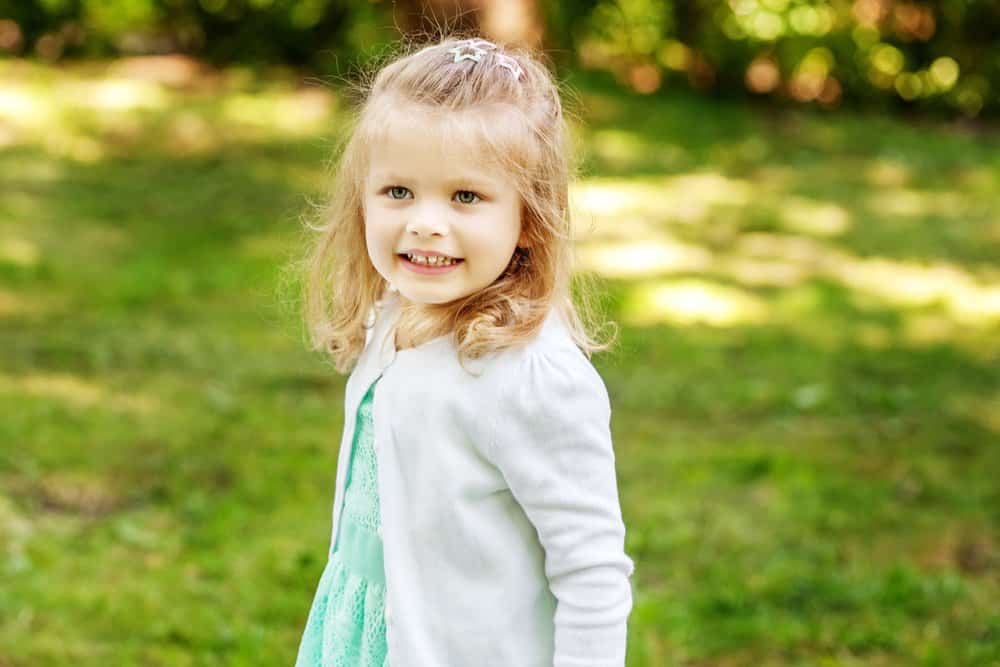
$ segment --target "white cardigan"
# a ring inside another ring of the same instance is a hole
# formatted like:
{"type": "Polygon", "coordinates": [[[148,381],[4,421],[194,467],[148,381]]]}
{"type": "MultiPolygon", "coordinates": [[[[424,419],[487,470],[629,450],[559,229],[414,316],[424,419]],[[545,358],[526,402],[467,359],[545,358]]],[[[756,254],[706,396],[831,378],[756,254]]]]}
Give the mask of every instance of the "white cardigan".
{"type": "Polygon", "coordinates": [[[346,384],[344,429],[337,464],[331,547],[335,544],[358,405],[372,382],[378,379],[373,398],[374,441],[377,463],[386,584],[385,611],[389,660],[393,667],[621,667],[625,661],[626,625],[633,603],[630,579],[634,562],[624,551],[625,528],[620,511],[610,427],[610,404],[604,381],[570,337],[560,317],[552,310],[540,334],[528,344],[465,363],[475,376],[461,367],[450,334],[411,348],[396,351],[393,332],[401,298],[388,290],[373,315],[366,346],[346,384]]]}

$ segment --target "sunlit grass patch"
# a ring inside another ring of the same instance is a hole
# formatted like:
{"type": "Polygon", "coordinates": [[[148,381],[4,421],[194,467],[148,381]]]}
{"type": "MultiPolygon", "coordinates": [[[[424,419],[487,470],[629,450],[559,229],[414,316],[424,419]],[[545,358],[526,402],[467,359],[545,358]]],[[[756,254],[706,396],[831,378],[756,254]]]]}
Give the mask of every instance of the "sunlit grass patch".
{"type": "Polygon", "coordinates": [[[0,97],[0,121],[6,129],[5,145],[41,144],[49,154],[78,163],[94,163],[138,149],[155,150],[174,155],[201,155],[214,153],[230,143],[255,142],[313,137],[327,130],[339,104],[332,88],[318,81],[306,81],[287,74],[266,81],[239,69],[194,72],[180,79],[157,75],[157,69],[170,68],[169,60],[157,64],[153,58],[148,68],[136,68],[117,63],[93,63],[56,70],[19,60],[0,62],[0,74],[6,82],[0,97]],[[205,83],[192,90],[192,81],[205,83]]]}

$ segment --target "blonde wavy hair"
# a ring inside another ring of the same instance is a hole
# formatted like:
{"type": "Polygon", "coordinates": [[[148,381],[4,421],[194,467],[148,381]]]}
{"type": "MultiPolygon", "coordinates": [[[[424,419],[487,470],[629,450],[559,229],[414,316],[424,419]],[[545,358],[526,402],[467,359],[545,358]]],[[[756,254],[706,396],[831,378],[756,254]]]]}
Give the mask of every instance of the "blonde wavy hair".
{"type": "Polygon", "coordinates": [[[371,263],[366,246],[363,191],[371,148],[391,114],[422,112],[440,122],[436,127],[452,135],[474,140],[485,157],[504,167],[517,184],[522,203],[521,214],[525,243],[514,251],[507,269],[491,285],[472,295],[444,304],[412,304],[404,299],[400,319],[407,321],[406,333],[418,341],[453,332],[460,362],[519,345],[534,337],[553,307],[562,315],[577,346],[590,358],[593,352],[609,349],[617,334],[617,324],[611,340],[601,343],[592,335],[595,291],[587,279],[573,275],[574,253],[568,186],[576,168],[557,82],[539,56],[526,50],[498,45],[479,61],[455,60],[449,50],[470,37],[451,34],[430,44],[400,45],[402,49],[348,90],[356,95],[355,110],[347,124],[339,157],[331,161],[333,176],[328,196],[306,216],[310,248],[304,261],[303,315],[312,349],[327,351],[339,373],[348,373],[364,349],[366,318],[388,284],[371,263]],[[509,67],[499,66],[498,56],[512,58],[524,71],[518,80],[509,67]]]}

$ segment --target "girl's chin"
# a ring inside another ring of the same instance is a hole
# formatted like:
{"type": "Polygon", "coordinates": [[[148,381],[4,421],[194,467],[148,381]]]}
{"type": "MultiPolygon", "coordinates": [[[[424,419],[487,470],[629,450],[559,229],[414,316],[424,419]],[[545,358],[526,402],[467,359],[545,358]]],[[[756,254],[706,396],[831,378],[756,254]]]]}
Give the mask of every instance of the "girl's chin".
{"type": "Polygon", "coordinates": [[[431,306],[448,304],[464,298],[476,290],[471,291],[460,286],[433,283],[419,277],[409,279],[405,276],[399,276],[399,279],[392,281],[401,297],[411,303],[431,306]]]}

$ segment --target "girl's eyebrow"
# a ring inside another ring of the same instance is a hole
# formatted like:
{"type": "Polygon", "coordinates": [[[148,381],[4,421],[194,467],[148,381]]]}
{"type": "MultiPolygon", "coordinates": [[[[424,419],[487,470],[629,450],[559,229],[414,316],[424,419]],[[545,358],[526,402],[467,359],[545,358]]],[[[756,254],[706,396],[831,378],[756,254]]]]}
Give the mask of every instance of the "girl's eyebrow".
{"type": "Polygon", "coordinates": [[[496,187],[495,183],[492,180],[480,177],[462,177],[449,181],[448,184],[453,187],[469,187],[477,189],[490,189],[496,187]]]}
{"type": "Polygon", "coordinates": [[[409,180],[408,178],[391,172],[377,173],[372,180],[377,181],[386,182],[393,181],[404,181],[409,180]]]}
{"type": "MultiPolygon", "coordinates": [[[[496,187],[494,181],[482,177],[468,176],[446,180],[446,185],[452,187],[470,187],[488,189],[496,187]]],[[[375,181],[384,183],[407,182],[415,180],[402,175],[390,172],[376,174],[375,181]]]]}

